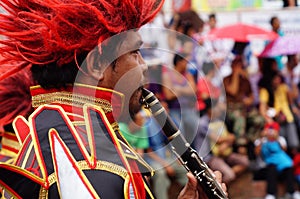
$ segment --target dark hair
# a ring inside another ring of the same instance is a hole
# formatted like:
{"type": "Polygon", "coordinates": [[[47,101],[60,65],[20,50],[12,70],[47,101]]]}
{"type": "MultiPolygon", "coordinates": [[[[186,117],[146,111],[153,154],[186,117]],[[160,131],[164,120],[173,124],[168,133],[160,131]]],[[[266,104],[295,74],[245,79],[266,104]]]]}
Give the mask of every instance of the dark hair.
{"type": "Polygon", "coordinates": [[[259,80],[258,84],[259,88],[265,88],[267,91],[269,95],[269,99],[267,104],[268,104],[269,107],[274,107],[274,90],[273,90],[271,82],[272,78],[270,77],[263,77],[259,80]]]}
{"type": "Polygon", "coordinates": [[[273,25],[275,20],[279,19],[278,18],[277,16],[273,16],[272,18],[271,16],[270,23],[272,25],[273,25]]]}
{"type": "Polygon", "coordinates": [[[216,14],[214,13],[212,13],[208,15],[208,18],[211,19],[213,18],[214,20],[216,18],[216,14]]]}
{"type": "MultiPolygon", "coordinates": [[[[76,63],[74,59],[73,61],[69,63],[62,66],[57,66],[56,62],[53,62],[49,64],[43,65],[32,65],[31,70],[33,78],[36,82],[44,88],[48,89],[49,88],[58,88],[65,87],[69,84],[73,84],[77,75],[78,71],[78,68],[76,63]]],[[[77,57],[77,63],[80,65],[84,60],[86,56],[86,54],[77,57]]]]}
{"type": "MultiPolygon", "coordinates": [[[[36,82],[44,88],[60,88],[65,87],[69,84],[73,84],[79,71],[79,67],[84,70],[85,60],[89,52],[86,51],[77,56],[75,61],[75,59],[69,63],[61,66],[58,66],[56,62],[53,62],[49,64],[41,65],[32,65],[31,70],[33,78],[36,82]]],[[[111,37],[114,39],[109,40],[103,45],[101,47],[101,54],[99,54],[99,47],[96,47],[92,50],[95,51],[95,55],[93,57],[95,65],[92,67],[100,67],[101,62],[101,67],[105,67],[111,65],[114,69],[116,62],[117,58],[122,54],[118,55],[116,50],[119,45],[125,40],[126,33],[122,33],[115,37],[111,37]]],[[[125,52],[117,52],[120,53],[127,53],[125,52]]]]}
{"type": "Polygon", "coordinates": [[[182,25],[183,29],[183,33],[184,35],[188,35],[189,31],[194,29],[193,24],[191,22],[187,21],[185,22],[183,22],[182,25]]]}
{"type": "Polygon", "coordinates": [[[243,54],[245,49],[249,44],[249,42],[235,42],[233,47],[232,48],[231,52],[236,55],[239,56],[243,54]]]}
{"type": "Polygon", "coordinates": [[[272,86],[272,82],[273,78],[277,75],[278,71],[272,68],[274,63],[276,63],[276,60],[273,58],[262,58],[261,61],[261,69],[262,78],[259,80],[258,85],[261,88],[265,88],[268,92],[269,96],[269,100],[268,105],[271,107],[275,106],[274,105],[274,92],[272,86]]]}
{"type": "Polygon", "coordinates": [[[277,64],[276,60],[273,58],[262,58],[261,60],[261,64],[260,68],[262,69],[260,69],[263,76],[265,75],[269,75],[270,74],[277,70],[275,70],[272,68],[274,63],[277,64]]]}
{"type": "Polygon", "coordinates": [[[269,95],[269,99],[268,104],[269,107],[274,107],[274,102],[275,98],[274,93],[274,89],[272,83],[273,79],[277,76],[279,76],[280,77],[282,82],[285,80],[283,78],[279,71],[269,71],[269,73],[264,74],[262,78],[259,80],[258,85],[261,88],[265,88],[267,91],[269,95]]]}
{"type": "Polygon", "coordinates": [[[288,61],[292,61],[296,55],[297,54],[289,54],[291,55],[287,55],[287,59],[288,61]]]}
{"type": "Polygon", "coordinates": [[[186,11],[179,13],[179,17],[180,17],[177,25],[176,30],[178,30],[178,28],[186,26],[187,24],[197,32],[199,31],[199,29],[203,27],[205,23],[204,22],[200,17],[197,12],[196,12],[193,10],[189,10],[187,11],[186,11]]]}
{"type": "Polygon", "coordinates": [[[174,58],[173,59],[173,63],[175,67],[179,61],[184,60],[187,55],[188,54],[175,54],[174,58]]]}
{"type": "Polygon", "coordinates": [[[211,71],[214,69],[214,63],[212,62],[204,62],[202,68],[203,73],[206,75],[211,71]]]}
{"type": "Polygon", "coordinates": [[[242,56],[238,55],[232,60],[231,65],[234,66],[240,63],[243,65],[243,61],[242,56]]]}

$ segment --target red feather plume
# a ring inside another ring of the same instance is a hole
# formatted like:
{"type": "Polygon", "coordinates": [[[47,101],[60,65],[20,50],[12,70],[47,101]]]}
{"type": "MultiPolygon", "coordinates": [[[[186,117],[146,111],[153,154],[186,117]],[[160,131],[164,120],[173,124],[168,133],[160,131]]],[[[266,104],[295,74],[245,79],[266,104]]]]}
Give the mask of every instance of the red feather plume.
{"type": "MultiPolygon", "coordinates": [[[[20,71],[1,81],[0,82],[0,130],[2,130],[5,125],[12,123],[12,122],[16,116],[21,115],[26,117],[30,114],[33,109],[31,104],[30,86],[34,85],[30,74],[28,66],[24,68],[24,69],[20,71]]],[[[2,65],[0,72],[6,69],[7,65],[2,65]]]]}
{"type": "Polygon", "coordinates": [[[47,63],[56,62],[58,66],[68,63],[74,59],[75,54],[84,51],[89,51],[109,37],[120,32],[140,27],[154,18],[159,11],[163,4],[163,0],[1,0],[0,5],[6,12],[0,15],[0,35],[4,36],[4,39],[0,39],[0,55],[6,59],[20,62],[20,65],[12,65],[8,72],[4,75],[0,76],[0,80],[29,64],[38,64],[42,65],[47,63]]]}

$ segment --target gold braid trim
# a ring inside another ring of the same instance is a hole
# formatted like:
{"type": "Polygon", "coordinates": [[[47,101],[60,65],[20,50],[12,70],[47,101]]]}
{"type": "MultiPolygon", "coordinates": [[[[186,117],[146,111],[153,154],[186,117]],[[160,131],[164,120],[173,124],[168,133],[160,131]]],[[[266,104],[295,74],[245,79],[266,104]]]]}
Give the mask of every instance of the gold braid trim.
{"type": "Polygon", "coordinates": [[[48,176],[49,186],[50,186],[56,182],[57,181],[55,173],[53,173],[48,176]]]}
{"type": "Polygon", "coordinates": [[[86,123],[83,121],[72,121],[72,124],[75,126],[84,126],[86,123]]]}
{"type": "Polygon", "coordinates": [[[112,112],[112,107],[109,101],[107,100],[102,99],[84,95],[64,91],[62,92],[56,92],[44,94],[40,94],[32,97],[32,106],[35,108],[45,104],[49,104],[55,102],[64,104],[68,105],[72,105],[77,107],[81,107],[85,104],[94,104],[100,107],[104,110],[105,113],[112,112]]]}
{"type": "Polygon", "coordinates": [[[119,130],[119,126],[117,122],[115,122],[111,124],[111,126],[113,129],[115,131],[119,130]]]}
{"type": "MultiPolygon", "coordinates": [[[[110,162],[104,161],[102,161],[98,160],[96,166],[95,170],[101,170],[110,172],[120,176],[125,179],[127,177],[128,173],[126,169],[121,166],[118,165],[110,162]]],[[[90,170],[90,168],[87,163],[86,161],[81,161],[77,162],[80,169],[85,170],[90,170]]]]}
{"type": "MultiPolygon", "coordinates": [[[[18,141],[10,139],[4,136],[3,138],[2,136],[2,145],[8,146],[14,149],[19,150],[20,150],[21,146],[18,141]]],[[[14,153],[13,151],[12,153],[14,153]]]]}
{"type": "Polygon", "coordinates": [[[43,187],[41,187],[39,193],[39,199],[48,199],[48,190],[43,187]]]}
{"type": "MultiPolygon", "coordinates": [[[[96,165],[95,169],[91,169],[85,160],[83,160],[77,162],[78,168],[82,170],[98,170],[107,171],[117,175],[125,179],[127,178],[128,174],[127,170],[123,167],[113,163],[105,161],[98,160],[96,165]]],[[[55,173],[53,173],[48,176],[49,186],[53,185],[57,180],[56,177],[55,173]]]]}

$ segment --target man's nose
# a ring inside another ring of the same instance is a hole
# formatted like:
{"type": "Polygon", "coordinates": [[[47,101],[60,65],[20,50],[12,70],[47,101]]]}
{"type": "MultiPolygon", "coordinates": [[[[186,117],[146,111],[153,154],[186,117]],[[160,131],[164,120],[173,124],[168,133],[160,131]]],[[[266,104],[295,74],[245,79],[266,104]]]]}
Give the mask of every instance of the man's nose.
{"type": "Polygon", "coordinates": [[[143,77],[142,78],[142,82],[145,84],[149,82],[148,66],[142,56],[140,55],[139,59],[139,63],[143,77]]]}
{"type": "Polygon", "coordinates": [[[142,71],[145,72],[148,70],[148,66],[145,61],[141,55],[139,55],[139,63],[142,68],[142,71]]]}

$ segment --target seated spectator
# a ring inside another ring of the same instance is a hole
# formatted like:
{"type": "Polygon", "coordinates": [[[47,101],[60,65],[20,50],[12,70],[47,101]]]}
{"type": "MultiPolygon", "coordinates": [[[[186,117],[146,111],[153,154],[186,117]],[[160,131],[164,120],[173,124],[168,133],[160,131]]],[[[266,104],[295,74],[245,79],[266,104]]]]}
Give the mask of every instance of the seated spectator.
{"type": "Polygon", "coordinates": [[[248,142],[246,135],[246,121],[248,112],[253,106],[254,101],[254,97],[249,79],[248,80],[248,75],[244,67],[242,58],[238,55],[232,62],[231,66],[232,68],[232,74],[224,78],[224,86],[226,94],[227,108],[227,113],[226,124],[229,125],[231,131],[235,134],[236,138],[236,143],[240,146],[245,146],[248,142]]]}
{"type": "Polygon", "coordinates": [[[261,155],[262,158],[266,164],[266,168],[267,192],[265,199],[275,199],[277,192],[277,188],[278,180],[284,180],[286,185],[287,197],[294,199],[300,199],[299,193],[295,191],[294,183],[293,170],[293,162],[289,155],[285,152],[286,144],[284,138],[279,136],[279,131],[280,127],[278,123],[274,122],[266,124],[263,132],[262,133],[262,138],[256,141],[256,148],[257,154],[261,155]]]}
{"type": "MultiPolygon", "coordinates": [[[[149,165],[155,170],[155,175],[151,179],[153,192],[156,198],[163,199],[168,199],[169,190],[171,183],[177,182],[182,188],[186,184],[187,180],[186,175],[186,169],[178,162],[177,157],[174,156],[169,146],[165,144],[167,139],[161,131],[161,128],[154,118],[150,114],[146,114],[146,121],[145,126],[146,126],[149,139],[149,147],[146,151],[144,158],[149,165]]],[[[167,111],[166,104],[162,101],[160,102],[165,106],[167,111]]]]}
{"type": "Polygon", "coordinates": [[[215,74],[215,67],[213,62],[205,62],[202,67],[202,70],[205,76],[204,77],[200,77],[197,83],[197,102],[199,114],[200,116],[203,115],[206,109],[205,101],[209,100],[217,101],[221,94],[221,89],[213,85],[212,80],[215,74]]]}
{"type": "Polygon", "coordinates": [[[181,54],[177,54],[174,56],[173,63],[174,67],[164,67],[162,74],[162,83],[163,87],[162,89],[164,98],[168,105],[169,112],[171,117],[189,143],[193,143],[194,138],[196,135],[198,126],[199,118],[197,111],[195,110],[196,98],[196,93],[197,89],[195,81],[193,76],[188,72],[187,67],[188,62],[190,58],[190,54],[183,53],[181,54]]]}
{"type": "Polygon", "coordinates": [[[291,110],[293,114],[296,126],[298,131],[300,130],[300,107],[298,102],[299,100],[299,90],[297,85],[299,84],[300,80],[300,73],[299,69],[300,65],[298,65],[299,59],[297,54],[293,54],[291,55],[287,55],[287,62],[285,66],[282,70],[281,72],[285,82],[289,89],[290,103],[291,110]]]}
{"type": "MultiPolygon", "coordinates": [[[[282,30],[281,21],[278,16],[272,16],[269,22],[270,22],[271,28],[272,26],[272,31],[276,33],[281,37],[284,36],[285,33],[282,30]]],[[[272,58],[276,59],[275,60],[277,64],[278,70],[282,70],[284,67],[283,61],[282,58],[284,56],[280,55],[278,55],[272,58]]]]}
{"type": "MultiPolygon", "coordinates": [[[[234,141],[234,135],[230,134],[228,137],[222,136],[218,139],[216,134],[223,132],[224,123],[218,123],[222,125],[219,129],[219,126],[215,125],[218,129],[211,128],[210,118],[212,118],[217,124],[218,118],[221,112],[220,109],[211,107],[211,104],[207,103],[207,111],[200,119],[199,130],[195,140],[195,148],[200,155],[211,169],[215,170],[216,169],[222,173],[223,177],[223,181],[228,184],[237,178],[235,177],[242,172],[248,167],[249,163],[246,155],[238,154],[232,152],[232,149],[230,149],[230,146],[234,141]],[[224,145],[221,147],[229,146],[229,148],[225,149],[221,150],[227,151],[221,155],[221,151],[216,152],[214,148],[215,143],[217,145],[224,145]],[[212,113],[212,109],[214,109],[214,113],[212,113]]],[[[227,131],[224,132],[227,133],[227,131]]]]}
{"type": "Polygon", "coordinates": [[[227,164],[231,166],[236,175],[238,175],[242,173],[249,168],[249,161],[247,155],[237,153],[233,151],[233,146],[235,143],[235,136],[234,134],[229,132],[224,122],[217,117],[220,116],[221,112],[219,108],[218,107],[214,107],[213,109],[212,120],[210,123],[209,128],[209,137],[211,142],[212,152],[215,156],[223,158],[227,164]]]}
{"type": "Polygon", "coordinates": [[[141,155],[143,155],[145,149],[149,148],[149,144],[147,132],[145,124],[145,118],[143,114],[143,110],[141,110],[141,111],[134,115],[132,119],[132,120],[127,123],[121,122],[119,123],[119,127],[122,134],[131,146],[141,155]]]}
{"type": "Polygon", "coordinates": [[[289,90],[287,85],[283,82],[282,77],[279,72],[273,71],[268,74],[264,74],[262,78],[259,82],[260,92],[259,90],[260,108],[260,112],[267,122],[272,122],[275,120],[279,123],[280,127],[280,135],[284,137],[287,141],[288,149],[289,152],[293,152],[298,148],[299,144],[299,138],[297,132],[296,126],[294,122],[294,118],[290,107],[291,103],[291,98],[289,94],[289,90]]]}

